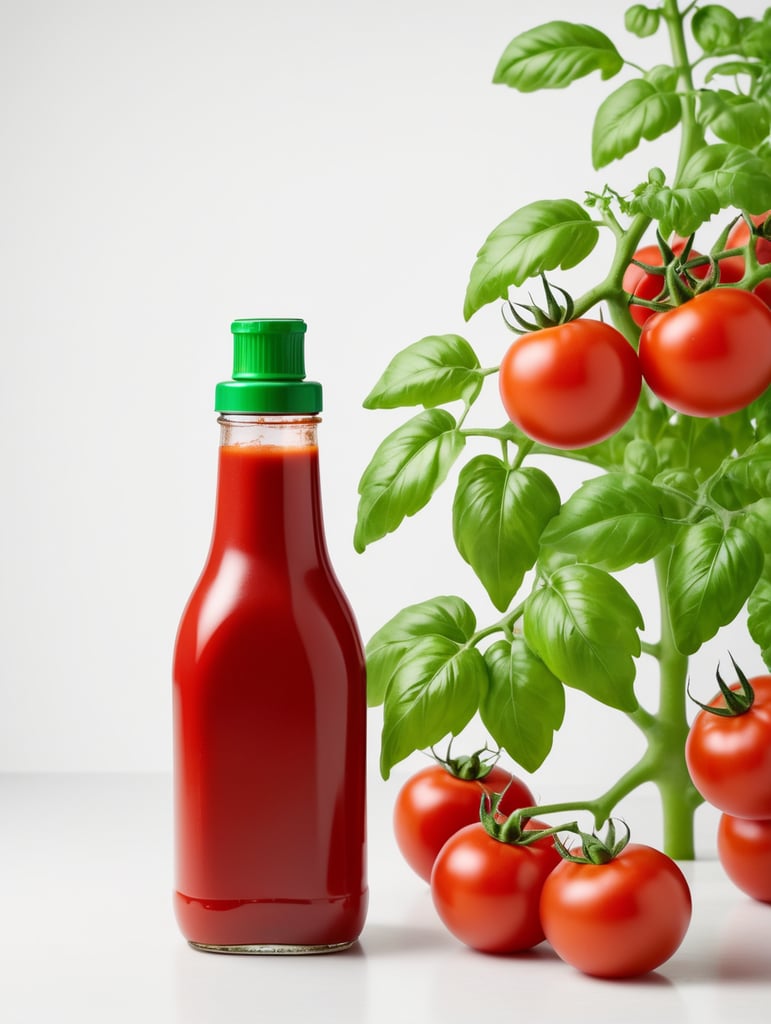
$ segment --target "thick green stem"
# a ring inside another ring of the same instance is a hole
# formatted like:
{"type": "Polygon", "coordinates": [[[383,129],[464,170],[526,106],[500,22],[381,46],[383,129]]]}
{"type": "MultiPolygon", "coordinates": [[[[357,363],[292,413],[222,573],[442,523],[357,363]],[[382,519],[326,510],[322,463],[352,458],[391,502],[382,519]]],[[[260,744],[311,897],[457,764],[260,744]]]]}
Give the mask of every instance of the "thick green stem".
{"type": "Polygon", "coordinates": [[[682,130],[678,164],[673,184],[677,187],[684,169],[690,159],[704,144],[704,133],[695,116],[695,104],[692,71],[688,56],[683,23],[684,12],[679,11],[679,0],[663,0],[662,8],[668,31],[673,60],[679,76],[679,89],[681,96],[681,120],[682,130]]]}
{"type": "Polygon", "coordinates": [[[654,767],[652,779],[658,788],[662,802],[663,822],[663,843],[665,852],[676,859],[693,859],[695,855],[694,832],[694,812],[702,801],[691,781],[685,761],[685,744],[689,727],[686,714],[688,657],[680,652],[675,645],[666,593],[666,576],[669,555],[668,551],[657,556],[655,563],[660,598],[661,618],[661,635],[659,645],[660,687],[660,702],[654,725],[649,734],[649,751],[654,767]]]}

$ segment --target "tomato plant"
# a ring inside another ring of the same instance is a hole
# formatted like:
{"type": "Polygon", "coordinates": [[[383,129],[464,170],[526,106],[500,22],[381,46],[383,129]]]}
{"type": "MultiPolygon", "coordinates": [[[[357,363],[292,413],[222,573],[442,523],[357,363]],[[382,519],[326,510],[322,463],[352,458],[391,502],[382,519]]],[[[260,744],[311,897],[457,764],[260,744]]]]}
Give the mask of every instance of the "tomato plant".
{"type": "MultiPolygon", "coordinates": [[[[742,280],[746,271],[746,262],[743,255],[733,255],[720,259],[720,279],[726,282],[737,282],[742,280]]],[[[743,218],[732,229],[728,235],[725,249],[730,250],[742,247],[746,248],[750,242],[751,236],[749,223],[743,218]]],[[[771,263],[771,239],[764,236],[755,240],[753,244],[755,254],[758,264],[763,265],[771,263]]],[[[755,287],[753,292],[771,308],[771,279],[764,278],[755,287]]],[[[756,226],[764,224],[771,215],[771,210],[753,216],[749,219],[756,226]]]]}
{"type": "MultiPolygon", "coordinates": [[[[655,301],[662,295],[666,298],[666,284],[663,274],[654,273],[632,261],[625,271],[622,280],[622,288],[635,300],[655,301]]],[[[648,245],[635,252],[633,260],[652,267],[663,266],[663,255],[659,245],[648,245]]],[[[641,327],[656,310],[639,303],[630,302],[629,312],[634,322],[641,327]]],[[[692,272],[695,277],[705,278],[710,270],[708,264],[694,266],[692,272]]],[[[672,243],[672,253],[676,256],[681,255],[688,241],[682,239],[672,243]]],[[[690,259],[698,258],[701,254],[692,249],[689,254],[690,259]]],[[[741,275],[733,280],[740,280],[741,275]]]]}
{"type": "Polygon", "coordinates": [[[540,906],[541,920],[546,938],[561,958],[584,973],[605,978],[622,978],[640,975],[656,969],[674,954],[680,945],[690,924],[692,905],[689,887],[680,869],[668,856],[649,846],[631,843],[606,862],[596,863],[565,860],[556,867],[543,885],[540,906]]]}
{"type": "Polygon", "coordinates": [[[395,800],[393,816],[395,839],[404,858],[419,876],[429,882],[435,859],[445,842],[462,827],[479,821],[482,794],[503,793],[501,811],[505,813],[534,804],[534,797],[527,785],[500,766],[494,765],[486,771],[477,758],[469,769],[469,759],[455,760],[430,765],[411,776],[400,789],[395,800]]]}
{"type": "Polygon", "coordinates": [[[762,902],[771,903],[771,820],[754,820],[723,814],[718,825],[717,842],[718,856],[727,875],[739,889],[754,899],[762,902]]]}
{"type": "Polygon", "coordinates": [[[639,342],[639,360],[645,380],[658,397],[674,410],[694,416],[705,417],[724,416],[747,407],[764,392],[771,382],[771,310],[755,295],[736,288],[718,288],[702,293],[672,309],[655,315],[644,323],[639,342]]]}
{"type": "Polygon", "coordinates": [[[595,320],[579,319],[524,335],[509,347],[500,365],[499,384],[502,403],[510,419],[529,436],[545,444],[559,448],[578,448],[598,443],[619,430],[635,411],[641,388],[640,367],[634,351],[622,334],[610,325],[595,320]]]}
{"type": "MultiPolygon", "coordinates": [[[[759,239],[729,237],[734,225],[771,209],[771,12],[747,18],[720,4],[664,0],[655,8],[636,3],[625,12],[625,25],[648,55],[630,60],[605,32],[577,21],[555,20],[519,31],[503,50],[493,81],[525,95],[537,89],[561,89],[594,72],[609,86],[592,122],[590,150],[598,174],[643,146],[671,148],[622,190],[601,179],[589,189],[574,181],[574,163],[566,169],[565,192],[555,197],[525,197],[483,240],[470,270],[462,311],[467,322],[488,305],[500,303],[508,325],[479,331],[486,357],[461,333],[431,334],[411,342],[393,356],[363,402],[368,409],[413,411],[380,442],[361,476],[354,546],[362,553],[450,488],[452,543],[490,597],[483,621],[470,602],[458,594],[419,595],[375,631],[367,645],[368,699],[384,709],[379,761],[383,777],[412,752],[461,733],[477,715],[491,739],[529,773],[543,764],[565,719],[566,689],[574,688],[625,716],[643,734],[644,750],[604,791],[579,802],[601,824],[636,787],[652,782],[660,792],[665,852],[677,858],[694,857],[693,820],[701,800],[684,760],[689,727],[686,688],[690,659],[747,609],[746,626],[760,658],[771,667],[771,408],[767,309],[751,293],[771,281],[759,239]],[[635,255],[656,239],[680,239],[683,249],[662,277],[667,308],[639,325],[641,296],[623,282],[635,255]],[[602,390],[591,373],[569,373],[616,349],[610,331],[623,335],[627,363],[638,350],[651,387],[643,386],[630,417],[632,379],[620,373],[602,390]],[[656,580],[658,608],[641,609],[623,572],[636,565],[650,565],[656,580]],[[587,468],[586,479],[565,496],[552,478],[559,458],[587,468]],[[644,659],[658,679],[657,699],[639,702],[639,660],[644,659]],[[506,309],[530,309],[528,333],[511,345],[506,309]],[[493,381],[500,415],[483,413],[480,397],[493,381]],[[580,266],[583,291],[568,300],[567,275],[580,266]],[[727,261],[743,260],[729,288],[727,261]],[[544,286],[540,308],[531,297],[534,285],[544,286]]],[[[487,159],[507,159],[496,138],[487,159]]]]}
{"type": "Polygon", "coordinates": [[[771,818],[771,676],[765,675],[748,680],[740,672],[740,682],[727,686],[718,673],[720,688],[708,705],[704,705],[695,718],[686,742],[685,753],[687,765],[694,784],[705,800],[722,811],[734,816],[746,818],[771,818]]]}
{"type": "MultiPolygon", "coordinates": [[[[443,923],[455,937],[476,950],[489,953],[511,953],[529,949],[543,941],[544,935],[539,914],[539,901],[544,882],[560,859],[550,839],[542,838],[528,845],[504,841],[492,835],[481,821],[461,828],[444,844],[435,862],[431,876],[431,892],[434,905],[443,923]]],[[[548,829],[544,823],[533,818],[524,825],[524,831],[548,829]]]]}

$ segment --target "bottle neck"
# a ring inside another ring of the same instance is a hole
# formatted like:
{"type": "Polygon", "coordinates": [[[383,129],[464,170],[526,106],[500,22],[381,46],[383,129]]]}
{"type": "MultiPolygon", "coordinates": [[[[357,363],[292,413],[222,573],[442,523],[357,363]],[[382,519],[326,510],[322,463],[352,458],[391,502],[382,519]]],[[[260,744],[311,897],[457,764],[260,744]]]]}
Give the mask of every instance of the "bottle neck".
{"type": "Polygon", "coordinates": [[[228,414],[220,416],[220,439],[217,496],[213,544],[213,550],[232,548],[274,563],[286,563],[289,567],[316,564],[326,554],[321,507],[317,439],[318,416],[269,416],[228,414]]]}

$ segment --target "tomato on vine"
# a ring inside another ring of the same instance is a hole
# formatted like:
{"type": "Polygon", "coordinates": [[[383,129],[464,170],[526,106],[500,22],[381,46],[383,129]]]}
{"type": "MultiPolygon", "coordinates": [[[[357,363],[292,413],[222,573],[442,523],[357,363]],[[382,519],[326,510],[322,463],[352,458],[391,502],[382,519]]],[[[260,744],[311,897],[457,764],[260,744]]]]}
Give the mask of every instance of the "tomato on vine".
{"type": "Polygon", "coordinates": [[[735,817],[724,813],[720,819],[717,835],[717,850],[720,861],[728,877],[742,891],[754,899],[762,902],[771,903],[771,819],[758,820],[735,817]]]}
{"type": "Polygon", "coordinates": [[[500,365],[499,387],[502,403],[509,418],[532,439],[555,448],[574,449],[598,443],[619,430],[635,411],[641,388],[641,373],[635,351],[618,330],[603,321],[577,319],[520,336],[507,350],[500,365]]]}
{"type": "Polygon", "coordinates": [[[685,745],[686,762],[693,784],[707,802],[730,815],[743,818],[771,819],[771,675],[756,676],[749,681],[734,662],[740,681],[728,686],[717,671],[719,691],[708,704],[700,704],[701,709],[692,723],[685,745]]]}
{"type": "Polygon", "coordinates": [[[544,883],[561,858],[547,836],[528,842],[527,832],[549,830],[543,822],[531,819],[509,837],[502,836],[505,825],[495,821],[496,800],[487,820],[468,825],[454,834],[443,846],[435,862],[431,877],[431,892],[434,905],[443,923],[456,938],[476,950],[489,953],[511,953],[529,949],[543,941],[544,934],[539,915],[539,900],[544,883]]]}
{"type": "Polygon", "coordinates": [[[499,765],[489,765],[478,753],[467,757],[448,757],[417,772],[404,783],[396,797],[393,814],[394,835],[400,851],[411,868],[425,880],[429,882],[435,859],[445,843],[451,836],[465,826],[479,821],[480,803],[483,794],[502,793],[501,813],[510,813],[517,809],[530,806],[536,801],[525,783],[499,765]]]}
{"type": "Polygon", "coordinates": [[[771,382],[771,310],[756,296],[740,289],[719,287],[696,295],[681,305],[656,314],[645,322],[640,335],[639,360],[644,378],[654,393],[675,411],[694,416],[709,417],[723,416],[744,408],[761,395],[771,382]]]}
{"type": "MultiPolygon", "coordinates": [[[[654,273],[632,261],[625,271],[622,282],[622,288],[634,299],[640,299],[652,302],[662,296],[666,296],[665,278],[663,274],[654,273]]],[[[643,247],[635,252],[633,259],[652,267],[663,266],[663,255],[661,249],[657,244],[643,247]]],[[[656,311],[652,308],[630,301],[629,312],[635,323],[642,326],[656,311]]],[[[672,243],[671,250],[674,256],[679,256],[684,250],[688,240],[682,239],[672,243]]],[[[709,263],[692,268],[692,274],[698,278],[705,278],[709,272],[709,263]]],[[[701,254],[692,249],[689,254],[689,258],[696,258],[701,254]]]]}
{"type": "Polygon", "coordinates": [[[541,921],[547,939],[561,959],[587,974],[604,978],[623,978],[641,975],[656,969],[673,955],[679,947],[689,927],[692,910],[691,894],[685,877],[673,860],[655,848],[640,844],[627,843],[628,836],[617,845],[599,842],[596,837],[585,837],[582,857],[564,851],[565,858],[544,882],[540,904],[541,921]],[[594,841],[588,846],[586,838],[594,841]]]}
{"type": "MultiPolygon", "coordinates": [[[[740,281],[745,274],[745,261],[742,255],[737,255],[723,258],[720,262],[720,278],[723,283],[734,283],[740,281]]],[[[746,220],[743,218],[737,222],[728,235],[725,248],[730,249],[744,247],[750,241],[750,227],[746,220]]],[[[762,265],[771,263],[771,240],[761,236],[755,243],[755,252],[758,263],[762,265]]],[[[754,289],[754,293],[765,302],[767,306],[771,307],[771,278],[765,278],[754,289]]],[[[753,215],[750,219],[755,226],[762,225],[771,214],[771,210],[759,215],[753,215]]]]}

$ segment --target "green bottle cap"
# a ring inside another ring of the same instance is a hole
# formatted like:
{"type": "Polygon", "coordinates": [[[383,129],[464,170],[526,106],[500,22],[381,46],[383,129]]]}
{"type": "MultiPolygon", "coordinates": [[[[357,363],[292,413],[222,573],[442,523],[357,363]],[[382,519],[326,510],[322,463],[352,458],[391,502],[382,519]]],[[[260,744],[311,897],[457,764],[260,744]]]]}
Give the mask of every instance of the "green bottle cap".
{"type": "Polygon", "coordinates": [[[218,383],[215,394],[215,409],[221,413],[268,414],[316,414],[322,410],[322,389],[320,383],[305,380],[304,352],[305,322],[300,319],[239,319],[232,323],[234,355],[232,380],[218,383]]]}

